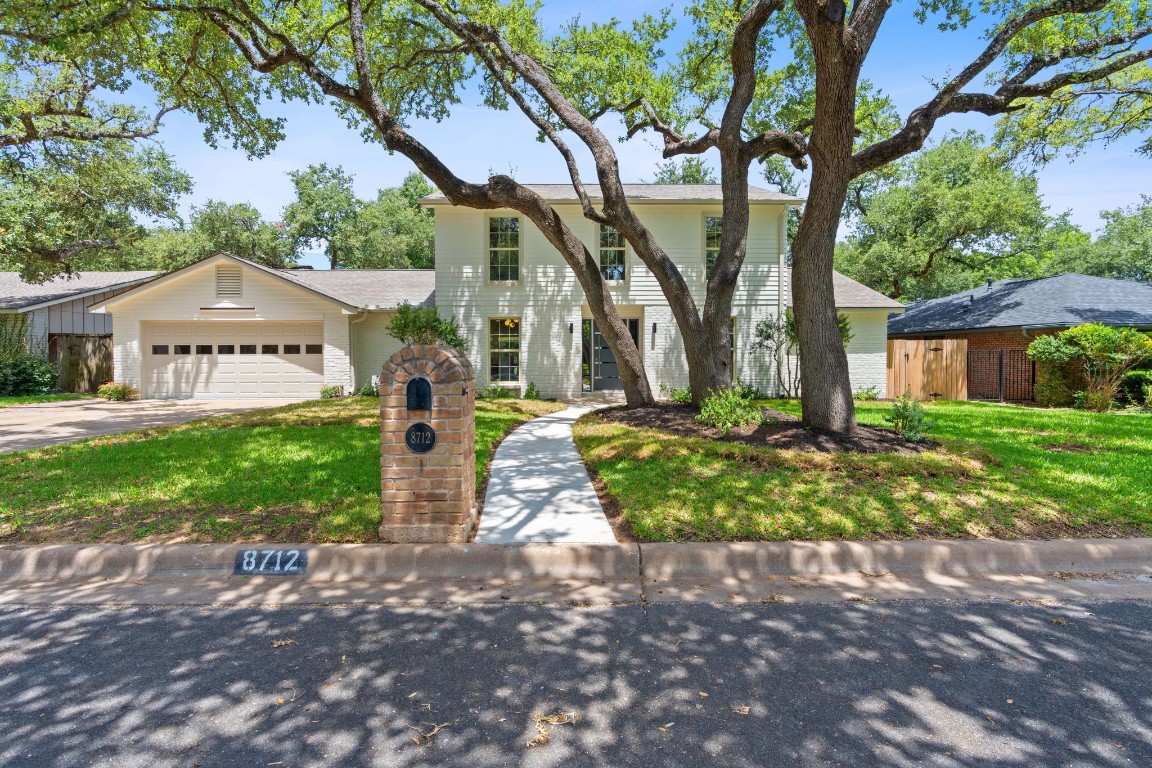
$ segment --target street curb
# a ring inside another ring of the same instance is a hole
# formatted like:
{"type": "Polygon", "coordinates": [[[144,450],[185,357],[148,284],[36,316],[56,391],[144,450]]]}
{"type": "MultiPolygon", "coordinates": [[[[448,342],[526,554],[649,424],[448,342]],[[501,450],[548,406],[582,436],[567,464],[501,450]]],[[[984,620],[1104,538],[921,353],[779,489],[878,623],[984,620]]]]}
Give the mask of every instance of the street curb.
{"type": "Polygon", "coordinates": [[[886,573],[915,575],[984,576],[995,574],[1038,574],[1058,572],[1117,572],[1152,573],[1152,538],[1132,539],[1073,539],[1025,541],[946,540],[920,540],[896,542],[838,542],[654,544],[641,544],[645,577],[648,582],[702,577],[746,579],[764,575],[789,576],[823,576],[861,573],[872,574],[886,573]]]}
{"type": "Polygon", "coordinates": [[[335,582],[357,580],[391,581],[488,579],[519,580],[592,580],[610,582],[635,581],[641,568],[637,545],[598,545],[540,544],[504,545],[325,544],[319,545],[264,544],[86,545],[64,544],[56,545],[0,545],[0,583],[92,580],[197,579],[232,577],[238,551],[255,549],[298,550],[307,554],[308,566],[303,575],[282,578],[335,582]]]}

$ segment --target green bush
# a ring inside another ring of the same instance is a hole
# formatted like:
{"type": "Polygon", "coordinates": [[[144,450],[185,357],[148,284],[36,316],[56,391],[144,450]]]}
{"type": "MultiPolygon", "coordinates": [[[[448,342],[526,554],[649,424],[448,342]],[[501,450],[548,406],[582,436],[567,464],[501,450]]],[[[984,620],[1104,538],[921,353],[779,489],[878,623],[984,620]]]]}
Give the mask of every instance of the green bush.
{"type": "Polygon", "coordinates": [[[27,354],[16,354],[0,361],[0,396],[23,396],[49,394],[55,387],[59,374],[55,365],[45,357],[27,354]]]}
{"type": "Polygon", "coordinates": [[[139,390],[123,382],[107,382],[99,387],[97,393],[98,396],[110,401],[127,401],[137,399],[140,394],[139,390]]]}
{"type": "Polygon", "coordinates": [[[679,388],[669,387],[662,384],[660,388],[661,393],[667,395],[669,399],[678,404],[686,405],[692,403],[692,392],[690,388],[679,388]]]}
{"type": "Polygon", "coordinates": [[[1150,405],[1146,392],[1152,384],[1152,370],[1143,369],[1129,371],[1122,380],[1120,386],[1120,394],[1126,404],[1131,406],[1150,405]]]}
{"type": "Polygon", "coordinates": [[[879,386],[873,385],[862,388],[856,391],[854,398],[861,401],[875,401],[880,399],[879,386]]]}
{"type": "Polygon", "coordinates": [[[1069,407],[1074,405],[1076,392],[1083,390],[1086,385],[1083,376],[1077,367],[1070,363],[1064,363],[1037,361],[1033,397],[1039,405],[1046,407],[1069,407]]]}
{"type": "Polygon", "coordinates": [[[1128,372],[1152,357],[1152,339],[1134,328],[1106,326],[1098,323],[1088,323],[1068,329],[1054,336],[1040,336],[1028,346],[1027,354],[1031,359],[1048,363],[1070,365],[1082,375],[1086,383],[1085,395],[1081,400],[1083,407],[1097,411],[1104,411],[1113,407],[1122,380],[1128,372]]]}
{"type": "Polygon", "coordinates": [[[717,428],[722,434],[727,435],[732,428],[756,425],[765,422],[762,408],[757,405],[739,389],[734,387],[711,391],[704,401],[695,420],[717,428]]]}
{"type": "Polygon", "coordinates": [[[904,439],[914,442],[924,441],[926,435],[935,426],[934,422],[928,419],[920,401],[913,397],[909,391],[894,401],[891,414],[884,417],[904,439]]]}
{"type": "Polygon", "coordinates": [[[515,389],[495,384],[489,384],[483,391],[480,396],[485,399],[513,399],[517,397],[518,393],[515,389]]]}
{"type": "Polygon", "coordinates": [[[446,346],[464,352],[468,350],[468,342],[463,336],[457,319],[453,317],[446,319],[440,316],[435,307],[414,306],[404,303],[399,306],[388,325],[388,333],[406,345],[421,344],[446,346]]]}
{"type": "Polygon", "coordinates": [[[757,400],[765,398],[765,394],[755,386],[745,383],[738,378],[734,387],[742,399],[749,400],[757,400]]]}
{"type": "Polygon", "coordinates": [[[344,390],[343,386],[337,385],[330,385],[320,388],[320,395],[321,399],[334,399],[342,397],[344,394],[344,390]]]}
{"type": "Polygon", "coordinates": [[[534,382],[529,382],[522,399],[531,400],[542,400],[541,394],[534,382]]]}
{"type": "Polygon", "coordinates": [[[361,387],[359,391],[359,396],[374,398],[379,396],[378,389],[376,385],[372,383],[368,383],[361,387]]]}

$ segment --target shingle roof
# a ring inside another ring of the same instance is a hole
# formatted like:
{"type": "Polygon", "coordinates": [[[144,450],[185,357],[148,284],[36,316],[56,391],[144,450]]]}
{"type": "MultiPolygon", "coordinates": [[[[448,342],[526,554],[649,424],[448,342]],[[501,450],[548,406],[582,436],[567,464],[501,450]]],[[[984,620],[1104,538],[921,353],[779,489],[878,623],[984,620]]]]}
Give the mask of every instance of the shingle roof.
{"type": "Polygon", "coordinates": [[[911,304],[903,315],[889,320],[889,334],[901,334],[1033,326],[1069,327],[1088,322],[1127,326],[1152,327],[1152,284],[1133,281],[1101,278],[1075,274],[1032,279],[1008,279],[946,297],[911,304]]]}
{"type": "MultiPolygon", "coordinates": [[[[838,272],[833,271],[833,278],[834,295],[836,307],[840,309],[859,308],[879,308],[902,309],[904,305],[838,272]]],[[[791,307],[792,270],[788,269],[789,291],[789,304],[791,307]]]]}
{"type": "MultiPolygon", "coordinates": [[[[694,202],[701,201],[719,201],[723,199],[721,184],[623,184],[625,195],[631,202],[662,201],[694,202]]],[[[579,198],[571,184],[524,184],[549,202],[577,202],[579,198]]],[[[804,203],[804,199],[774,191],[749,186],[749,202],[804,203]]],[[[421,199],[425,205],[448,204],[447,198],[440,191],[421,199]]],[[[599,184],[586,184],[585,188],[589,197],[595,200],[602,199],[599,184]]]]}
{"type": "Polygon", "coordinates": [[[405,270],[395,269],[391,270],[277,270],[279,274],[293,281],[348,304],[364,308],[393,309],[403,303],[430,306],[434,306],[435,270],[405,270]]]}
{"type": "Polygon", "coordinates": [[[58,277],[41,284],[33,284],[23,281],[17,272],[0,272],[0,310],[16,310],[37,305],[103,289],[109,289],[145,280],[159,274],[151,271],[107,272],[93,271],[58,277]]]}

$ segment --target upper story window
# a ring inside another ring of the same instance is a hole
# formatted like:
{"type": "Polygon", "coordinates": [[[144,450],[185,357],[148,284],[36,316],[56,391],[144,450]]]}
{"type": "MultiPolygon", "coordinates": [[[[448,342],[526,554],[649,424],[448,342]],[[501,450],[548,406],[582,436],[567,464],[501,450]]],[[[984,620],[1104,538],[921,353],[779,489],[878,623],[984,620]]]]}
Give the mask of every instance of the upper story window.
{"type": "Polygon", "coordinates": [[[609,226],[601,225],[599,233],[599,261],[602,278],[609,282],[622,282],[626,280],[626,263],[625,242],[621,232],[609,226]]]}
{"type": "Polygon", "coordinates": [[[722,231],[722,218],[717,216],[706,216],[705,221],[705,255],[706,279],[710,279],[720,250],[722,231]]]}
{"type": "Polygon", "coordinates": [[[489,262],[489,280],[495,282],[514,282],[520,280],[520,223],[517,217],[490,217],[489,222],[488,244],[489,262]]]}

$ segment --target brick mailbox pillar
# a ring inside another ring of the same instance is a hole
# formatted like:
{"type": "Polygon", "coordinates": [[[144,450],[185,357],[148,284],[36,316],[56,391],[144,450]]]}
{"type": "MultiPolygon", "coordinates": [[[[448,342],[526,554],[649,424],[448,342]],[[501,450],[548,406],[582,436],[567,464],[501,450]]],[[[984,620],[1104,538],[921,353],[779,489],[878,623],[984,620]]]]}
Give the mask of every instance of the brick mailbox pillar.
{"type": "Polygon", "coordinates": [[[456,543],[468,541],[477,525],[475,490],[475,396],[472,365],[459,351],[431,345],[412,345],[397,352],[384,364],[380,378],[381,426],[382,522],[379,533],[382,541],[393,543],[456,543]]]}

